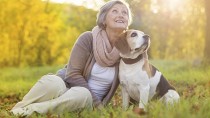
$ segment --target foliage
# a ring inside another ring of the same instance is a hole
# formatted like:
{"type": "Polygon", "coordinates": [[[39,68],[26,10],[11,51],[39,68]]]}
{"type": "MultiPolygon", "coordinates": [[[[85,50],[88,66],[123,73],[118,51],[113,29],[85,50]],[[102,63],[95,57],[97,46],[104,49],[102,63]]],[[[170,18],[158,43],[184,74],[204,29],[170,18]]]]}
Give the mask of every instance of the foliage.
{"type": "Polygon", "coordinates": [[[126,0],[129,2],[133,12],[134,21],[130,28],[139,29],[150,35],[151,39],[151,43],[150,56],[156,59],[188,59],[192,60],[201,59],[203,55],[204,46],[205,40],[205,15],[204,0],[199,1],[193,0],[167,0],[169,1],[161,0],[126,0]]]}
{"type": "Polygon", "coordinates": [[[206,28],[205,26],[206,30],[206,37],[205,44],[204,55],[203,64],[208,64],[209,66],[210,62],[210,46],[209,48],[210,42],[210,32],[209,34],[210,28],[210,1],[209,0],[205,0],[205,9],[206,13],[205,11],[206,17],[206,28]]]}
{"type": "MultiPolygon", "coordinates": [[[[55,4],[38,0],[32,0],[29,2],[25,0],[1,0],[0,5],[1,9],[0,14],[0,30],[1,28],[0,37],[0,48],[1,52],[0,65],[1,67],[10,66],[29,66],[52,65],[57,65],[66,63],[69,57],[71,49],[75,41],[80,34],[85,31],[90,30],[95,26],[96,16],[96,11],[80,6],[75,6],[68,4],[55,4]]],[[[134,20],[130,28],[141,30],[150,35],[151,39],[151,46],[149,52],[150,57],[154,59],[185,59],[190,61],[199,65],[204,55],[204,49],[209,47],[208,46],[205,41],[206,13],[204,0],[199,1],[193,0],[167,0],[169,1],[161,0],[125,0],[129,3],[133,13],[134,20]]]]}
{"type": "MultiPolygon", "coordinates": [[[[208,78],[210,74],[210,68],[209,66],[205,68],[201,67],[196,67],[189,64],[183,61],[152,60],[151,62],[157,67],[177,90],[180,94],[181,98],[180,102],[171,107],[167,107],[163,104],[157,100],[154,100],[149,103],[148,110],[148,114],[142,117],[154,118],[158,117],[165,118],[178,118],[176,117],[185,118],[205,118],[209,117],[210,113],[208,112],[210,109],[210,81],[208,78]]],[[[15,117],[8,112],[18,101],[20,101],[23,97],[41,76],[50,72],[55,73],[57,69],[61,68],[63,66],[47,66],[45,67],[9,68],[5,68],[0,71],[1,76],[0,80],[2,84],[1,83],[0,90],[0,117],[4,117],[11,118],[15,117]],[[1,85],[6,85],[6,87],[1,85]]],[[[37,114],[33,114],[32,118],[38,117],[42,118],[49,117],[47,118],[69,117],[98,118],[120,118],[118,117],[127,118],[138,118],[139,116],[133,113],[132,110],[135,105],[131,105],[127,111],[123,111],[121,107],[122,101],[120,87],[119,87],[114,97],[110,103],[106,108],[101,111],[95,110],[91,112],[87,110],[61,114],[60,116],[53,114],[41,115],[37,114]]]]}
{"type": "Polygon", "coordinates": [[[2,29],[0,33],[0,51],[1,49],[0,58],[0,66],[34,66],[58,64],[62,64],[66,63],[69,57],[70,51],[75,41],[81,32],[84,32],[84,30],[89,30],[95,25],[94,21],[92,17],[96,15],[95,11],[81,7],[77,7],[69,5],[61,4],[55,4],[41,1],[37,0],[32,0],[29,2],[26,0],[1,0],[0,3],[1,10],[0,13],[0,29],[2,29]]]}

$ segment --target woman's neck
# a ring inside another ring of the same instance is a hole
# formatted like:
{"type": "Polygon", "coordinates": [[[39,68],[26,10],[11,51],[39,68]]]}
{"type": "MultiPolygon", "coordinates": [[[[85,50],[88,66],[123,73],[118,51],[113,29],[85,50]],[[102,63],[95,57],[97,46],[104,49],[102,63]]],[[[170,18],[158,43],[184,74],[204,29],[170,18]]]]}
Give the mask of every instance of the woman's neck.
{"type": "Polygon", "coordinates": [[[111,30],[106,29],[106,32],[110,43],[112,47],[114,46],[114,42],[119,38],[120,34],[124,33],[123,32],[121,29],[121,31],[111,30]]]}

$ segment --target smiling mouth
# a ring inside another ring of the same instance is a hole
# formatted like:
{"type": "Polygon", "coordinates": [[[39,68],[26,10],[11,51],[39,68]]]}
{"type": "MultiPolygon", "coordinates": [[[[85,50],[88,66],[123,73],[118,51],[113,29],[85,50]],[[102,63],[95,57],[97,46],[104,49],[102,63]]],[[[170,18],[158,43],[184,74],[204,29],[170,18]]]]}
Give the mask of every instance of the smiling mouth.
{"type": "Polygon", "coordinates": [[[125,23],[121,20],[118,20],[114,22],[121,23],[125,23]]]}

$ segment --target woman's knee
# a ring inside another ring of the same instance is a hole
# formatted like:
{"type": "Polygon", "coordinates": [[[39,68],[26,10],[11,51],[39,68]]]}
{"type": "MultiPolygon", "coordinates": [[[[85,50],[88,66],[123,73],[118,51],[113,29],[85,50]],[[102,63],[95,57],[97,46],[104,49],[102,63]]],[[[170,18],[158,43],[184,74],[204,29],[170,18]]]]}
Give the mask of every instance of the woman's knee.
{"type": "Polygon", "coordinates": [[[82,108],[86,107],[87,108],[92,108],[92,103],[93,101],[92,96],[90,92],[87,88],[83,87],[74,87],[70,88],[67,92],[66,90],[65,96],[66,94],[65,98],[69,98],[67,99],[69,100],[74,103],[71,104],[74,104],[75,107],[82,108]]]}
{"type": "Polygon", "coordinates": [[[40,80],[38,82],[42,87],[43,85],[43,91],[46,91],[46,93],[51,94],[57,94],[57,96],[58,96],[62,94],[66,91],[66,86],[63,80],[59,77],[55,75],[45,75],[43,76],[42,76],[40,80]]]}
{"type": "Polygon", "coordinates": [[[78,101],[82,101],[86,100],[88,102],[92,102],[92,96],[90,92],[87,88],[83,87],[74,87],[70,88],[67,92],[66,90],[67,96],[72,97],[70,96],[75,96],[73,97],[77,98],[78,101]]]}
{"type": "Polygon", "coordinates": [[[72,87],[71,89],[77,93],[80,93],[78,95],[82,97],[83,96],[89,97],[92,98],[92,96],[90,92],[87,88],[83,87],[72,87]]]}

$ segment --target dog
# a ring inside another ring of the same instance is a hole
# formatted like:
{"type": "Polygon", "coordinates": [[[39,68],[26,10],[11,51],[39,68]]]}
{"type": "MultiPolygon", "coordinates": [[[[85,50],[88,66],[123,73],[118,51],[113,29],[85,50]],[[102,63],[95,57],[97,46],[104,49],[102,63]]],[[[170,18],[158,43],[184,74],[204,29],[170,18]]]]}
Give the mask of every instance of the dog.
{"type": "Polygon", "coordinates": [[[122,101],[123,107],[125,110],[129,107],[129,103],[131,99],[136,101],[140,104],[139,105],[135,111],[137,110],[138,114],[143,114],[147,112],[146,107],[148,103],[148,101],[155,97],[155,96],[160,98],[160,100],[167,104],[174,104],[174,103],[179,101],[180,97],[178,93],[173,86],[169,84],[169,83],[165,78],[160,71],[156,69],[153,65],[150,64],[148,58],[147,51],[150,45],[150,37],[146,34],[144,34],[144,32],[137,30],[127,30],[126,32],[121,35],[119,39],[114,43],[115,47],[119,50],[121,58],[120,60],[119,69],[119,74],[120,84],[122,92],[122,101]]]}

